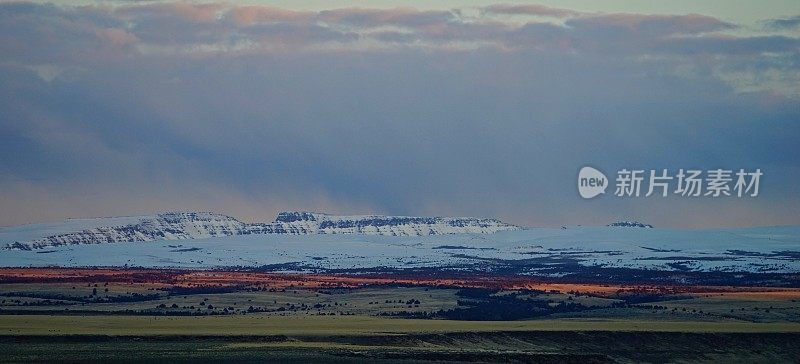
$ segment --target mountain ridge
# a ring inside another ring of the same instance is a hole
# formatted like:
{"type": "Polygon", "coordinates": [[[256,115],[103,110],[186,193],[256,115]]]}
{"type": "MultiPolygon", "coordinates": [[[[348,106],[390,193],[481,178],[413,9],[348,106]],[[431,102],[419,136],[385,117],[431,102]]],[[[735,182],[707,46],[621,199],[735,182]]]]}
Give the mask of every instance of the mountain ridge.
{"type": "Polygon", "coordinates": [[[484,234],[507,230],[517,230],[519,227],[494,219],[463,217],[431,217],[364,215],[335,215],[316,212],[300,211],[292,211],[280,212],[272,223],[245,223],[227,215],[210,212],[197,212],[185,211],[126,217],[122,221],[129,223],[112,226],[102,226],[103,220],[116,221],[120,218],[81,219],[88,228],[60,232],[36,238],[16,240],[5,245],[5,249],[29,250],[68,245],[128,242],[144,242],[162,240],[185,240],[237,235],[274,234],[304,235],[309,234],[354,234],[406,236],[442,235],[449,234],[472,233],[484,234]]]}

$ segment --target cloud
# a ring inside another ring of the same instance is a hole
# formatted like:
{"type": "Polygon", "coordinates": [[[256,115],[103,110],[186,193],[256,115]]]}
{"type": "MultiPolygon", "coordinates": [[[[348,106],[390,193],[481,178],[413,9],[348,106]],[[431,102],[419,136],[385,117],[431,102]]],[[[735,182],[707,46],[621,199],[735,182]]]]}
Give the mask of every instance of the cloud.
{"type": "Polygon", "coordinates": [[[220,17],[220,13],[225,7],[221,4],[212,3],[208,4],[195,4],[183,2],[176,2],[174,3],[161,3],[129,5],[123,6],[115,10],[116,13],[124,17],[138,19],[151,19],[155,18],[170,19],[178,19],[192,23],[210,24],[218,21],[220,17]]]}
{"type": "Polygon", "coordinates": [[[311,20],[314,17],[315,13],[307,11],[296,11],[266,6],[242,6],[232,8],[225,16],[230,19],[238,26],[247,26],[259,23],[268,22],[272,23],[277,22],[302,22],[311,20]]]}
{"type": "Polygon", "coordinates": [[[249,39],[266,47],[273,47],[277,46],[286,47],[301,47],[313,44],[323,44],[329,42],[345,43],[354,41],[360,38],[357,33],[340,31],[315,24],[293,23],[268,23],[255,25],[239,31],[239,34],[245,36],[249,39]]]}
{"type": "Polygon", "coordinates": [[[554,51],[603,52],[637,56],[671,53],[687,58],[704,52],[686,50],[706,44],[713,48],[712,53],[724,53],[726,49],[740,53],[746,48],[754,52],[798,53],[792,45],[798,38],[759,36],[732,36],[724,33],[738,26],[706,15],[660,15],[583,13],[537,5],[494,5],[482,8],[478,17],[463,17],[460,9],[438,11],[409,8],[380,9],[350,8],[319,11],[297,11],[258,5],[239,6],[226,4],[160,3],[131,4],[114,7],[64,7],[15,3],[0,6],[7,19],[3,24],[5,37],[0,37],[0,44],[11,57],[37,58],[36,63],[52,63],[51,59],[75,57],[79,60],[100,56],[117,57],[168,48],[184,53],[205,53],[238,51],[267,52],[277,50],[313,50],[352,47],[363,49],[391,49],[398,46],[469,50],[481,47],[504,49],[546,48],[554,51]],[[520,24],[485,15],[519,13],[560,17],[564,23],[537,21],[520,24]]]}
{"type": "Polygon", "coordinates": [[[760,55],[766,53],[792,53],[796,54],[800,49],[800,39],[783,36],[757,36],[745,37],[723,36],[709,36],[705,37],[700,37],[667,39],[659,44],[663,51],[692,55],[707,54],[760,55]]]}
{"type": "Polygon", "coordinates": [[[421,28],[445,24],[457,20],[451,11],[421,11],[411,8],[377,9],[355,8],[346,8],[344,9],[328,10],[319,12],[319,19],[322,21],[335,24],[343,24],[361,27],[371,27],[394,26],[413,28],[421,28]]]}
{"type": "Polygon", "coordinates": [[[105,59],[120,57],[132,50],[130,46],[137,38],[122,27],[123,22],[111,16],[107,11],[93,7],[63,8],[52,5],[43,5],[23,3],[0,4],[0,60],[35,64],[77,61],[90,58],[105,59]]]}
{"type": "Polygon", "coordinates": [[[559,8],[555,8],[537,4],[520,5],[500,4],[496,4],[480,8],[481,13],[486,14],[517,15],[529,15],[550,17],[563,18],[573,17],[581,15],[583,13],[577,11],[559,8]]]}
{"type": "Polygon", "coordinates": [[[72,216],[109,215],[175,209],[215,210],[251,219],[270,220],[279,209],[327,210],[332,212],[493,216],[525,225],[605,223],[617,217],[642,219],[659,226],[718,226],[799,223],[796,142],[800,138],[798,80],[798,39],[789,36],[728,34],[736,25],[701,15],[668,16],[560,13],[558,21],[506,19],[486,13],[468,17],[455,10],[375,9],[336,9],[332,11],[295,11],[262,6],[145,3],[80,7],[0,3],[0,155],[0,205],[21,207],[0,212],[0,225],[72,216]],[[588,204],[577,196],[573,180],[577,169],[588,162],[606,172],[622,168],[761,168],[766,172],[761,197],[747,200],[623,199],[604,198],[588,204]]]}
{"type": "Polygon", "coordinates": [[[138,38],[124,29],[114,28],[106,28],[102,29],[95,29],[96,36],[114,46],[122,46],[135,43],[138,41],[138,38]]]}
{"type": "Polygon", "coordinates": [[[800,15],[798,15],[793,17],[772,19],[765,21],[766,27],[773,30],[791,30],[795,29],[800,28],[800,15]]]}
{"type": "Polygon", "coordinates": [[[585,31],[607,33],[635,33],[650,37],[663,37],[677,35],[692,35],[716,31],[735,29],[735,25],[713,17],[696,14],[682,15],[652,15],[630,14],[601,14],[574,18],[567,21],[567,26],[585,31]]]}

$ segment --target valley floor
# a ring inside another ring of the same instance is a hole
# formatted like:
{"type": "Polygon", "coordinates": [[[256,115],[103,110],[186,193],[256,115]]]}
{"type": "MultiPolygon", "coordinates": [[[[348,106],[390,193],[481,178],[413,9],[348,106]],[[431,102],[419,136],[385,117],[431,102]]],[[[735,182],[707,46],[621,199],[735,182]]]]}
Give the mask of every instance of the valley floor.
{"type": "Polygon", "coordinates": [[[240,362],[263,361],[288,362],[402,362],[406,363],[459,362],[792,362],[800,358],[800,289],[788,287],[686,285],[640,283],[574,282],[525,276],[429,272],[422,274],[308,274],[244,271],[205,271],[146,269],[0,268],[0,350],[3,362],[81,362],[90,361],[139,362],[240,362]]]}

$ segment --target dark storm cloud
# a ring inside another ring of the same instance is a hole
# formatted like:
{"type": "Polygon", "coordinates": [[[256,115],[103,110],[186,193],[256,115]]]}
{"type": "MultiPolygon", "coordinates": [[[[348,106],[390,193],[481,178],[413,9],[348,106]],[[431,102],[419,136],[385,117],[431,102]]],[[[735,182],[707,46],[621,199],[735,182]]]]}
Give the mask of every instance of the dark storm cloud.
{"type": "MultiPolygon", "coordinates": [[[[0,132],[0,202],[3,206],[0,222],[7,224],[69,216],[106,215],[177,209],[215,210],[247,218],[269,220],[278,209],[317,209],[335,212],[496,216],[527,225],[602,223],[618,218],[640,218],[662,226],[744,225],[799,223],[796,144],[800,137],[798,92],[783,84],[798,79],[798,39],[784,36],[734,36],[723,33],[736,26],[704,15],[656,16],[629,14],[589,14],[561,11],[540,14],[563,18],[563,23],[533,22],[521,24],[494,18],[465,18],[457,11],[346,9],[323,12],[283,10],[275,7],[147,3],[112,7],[61,7],[52,5],[0,4],[0,132]],[[751,200],[619,199],[579,200],[574,186],[576,170],[588,162],[608,172],[621,168],[761,168],[766,171],[761,198],[751,200]]],[[[482,12],[534,14],[548,9],[495,7],[482,12]]]]}

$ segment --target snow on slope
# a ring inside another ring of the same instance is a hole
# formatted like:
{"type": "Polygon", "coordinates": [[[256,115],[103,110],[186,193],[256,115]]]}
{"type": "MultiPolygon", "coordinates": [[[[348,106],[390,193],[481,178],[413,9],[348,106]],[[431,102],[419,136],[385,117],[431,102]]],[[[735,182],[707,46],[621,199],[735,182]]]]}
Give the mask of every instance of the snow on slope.
{"type": "Polygon", "coordinates": [[[57,235],[80,231],[102,227],[115,226],[121,226],[139,223],[144,216],[127,216],[125,217],[112,217],[69,219],[61,222],[40,223],[0,228],[0,242],[29,241],[43,238],[49,236],[57,235]]]}
{"type": "Polygon", "coordinates": [[[123,266],[188,268],[263,267],[283,271],[301,271],[323,269],[382,269],[425,268],[471,270],[490,270],[500,266],[512,266],[520,274],[556,275],[575,270],[575,266],[592,267],[649,269],[662,271],[783,272],[800,273],[800,226],[739,229],[687,230],[584,227],[561,229],[538,228],[503,231],[492,234],[462,234],[407,236],[348,234],[255,234],[156,242],[146,244],[132,243],[60,246],[34,250],[0,250],[0,266],[22,267],[27,266],[123,266]]]}
{"type": "Polygon", "coordinates": [[[304,212],[287,212],[279,214],[274,223],[248,224],[220,214],[184,212],[132,217],[69,220],[60,224],[38,224],[0,229],[0,245],[15,248],[0,250],[0,266],[124,266],[192,268],[251,267],[269,266],[280,270],[426,268],[472,270],[512,269],[521,274],[557,275],[576,270],[576,265],[586,267],[645,269],[682,272],[696,271],[800,273],[800,226],[735,229],[682,230],[618,227],[578,227],[521,229],[492,219],[400,217],[367,215],[363,216],[341,216],[304,212]]]}
{"type": "MultiPolygon", "coordinates": [[[[25,250],[67,245],[164,240],[174,240],[193,239],[240,234],[246,230],[246,225],[230,217],[213,213],[179,212],[145,216],[140,216],[123,219],[85,219],[91,221],[94,226],[89,228],[45,236],[27,241],[16,239],[12,242],[6,242],[6,248],[25,250]],[[117,223],[128,223],[121,225],[117,223]]],[[[8,228],[3,231],[2,238],[15,238],[16,232],[14,228],[8,228]]]]}
{"type": "Polygon", "coordinates": [[[468,233],[491,233],[519,228],[493,219],[426,217],[406,217],[373,215],[357,216],[340,216],[307,212],[281,212],[275,222],[250,224],[241,222],[229,216],[205,212],[175,212],[162,214],[120,218],[83,219],[83,224],[69,222],[62,224],[42,224],[8,228],[0,231],[0,242],[7,249],[29,250],[68,245],[131,242],[144,242],[160,240],[180,240],[239,235],[266,234],[357,234],[411,236],[468,233]]]}

